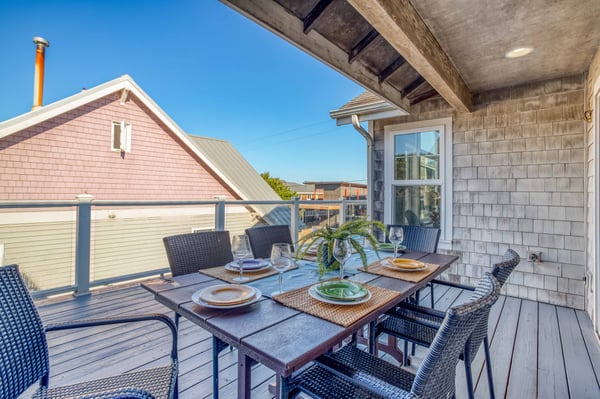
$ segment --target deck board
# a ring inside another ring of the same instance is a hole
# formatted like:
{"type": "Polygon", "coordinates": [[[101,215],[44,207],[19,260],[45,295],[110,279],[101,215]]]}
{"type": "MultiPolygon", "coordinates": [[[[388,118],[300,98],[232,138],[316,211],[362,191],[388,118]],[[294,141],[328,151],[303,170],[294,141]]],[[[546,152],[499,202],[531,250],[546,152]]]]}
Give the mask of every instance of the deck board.
{"type": "Polygon", "coordinates": [[[585,399],[590,398],[600,398],[600,392],[585,343],[574,310],[557,306],[557,312],[564,357],[569,390],[571,397],[585,399]]]}
{"type": "MultiPolygon", "coordinates": [[[[584,312],[508,297],[502,296],[490,312],[489,337],[497,398],[574,398],[599,397],[600,347],[589,319],[584,312]]],[[[48,333],[51,358],[51,385],[60,385],[135,369],[140,369],[166,363],[170,343],[169,332],[159,325],[145,324],[140,326],[102,327],[77,331],[48,333]]],[[[156,312],[174,316],[171,311],[154,301],[152,295],[139,287],[128,287],[98,293],[86,298],[65,297],[62,301],[38,303],[38,307],[44,323],[92,317],[106,317],[125,314],[156,312]]],[[[212,342],[210,334],[185,319],[181,319],[179,336],[180,378],[180,399],[212,398],[212,342]]],[[[236,371],[237,351],[224,350],[219,357],[221,398],[234,398],[237,392],[236,371]]],[[[265,366],[255,365],[252,374],[252,397],[258,399],[272,398],[267,387],[274,379],[274,373],[265,366]]],[[[436,309],[445,309],[468,299],[469,294],[459,290],[436,286],[436,309]]],[[[488,394],[483,351],[479,350],[472,365],[477,397],[487,398],[488,394]]],[[[463,363],[457,365],[457,399],[466,397],[463,363]]],[[[418,367],[419,361],[426,353],[426,348],[418,348],[413,367],[418,367]]],[[[426,306],[430,301],[426,289],[421,299],[426,306]]]]}
{"type": "Polygon", "coordinates": [[[524,397],[536,397],[537,393],[537,386],[536,382],[537,370],[538,336],[538,314],[537,303],[523,299],[521,306],[513,354],[511,363],[508,388],[506,394],[506,398],[511,399],[520,399],[524,397]]]}
{"type": "Polygon", "coordinates": [[[566,374],[564,366],[564,360],[560,337],[556,307],[548,304],[539,304],[538,308],[539,310],[538,363],[538,374],[537,378],[538,388],[538,394],[540,398],[568,398],[569,394],[566,374]]]}

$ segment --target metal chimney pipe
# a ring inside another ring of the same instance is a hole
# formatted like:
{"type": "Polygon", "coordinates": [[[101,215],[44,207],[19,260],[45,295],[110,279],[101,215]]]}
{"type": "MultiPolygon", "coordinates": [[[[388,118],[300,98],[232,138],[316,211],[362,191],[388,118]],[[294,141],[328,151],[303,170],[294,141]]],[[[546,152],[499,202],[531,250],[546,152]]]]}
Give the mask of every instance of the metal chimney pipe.
{"type": "Polygon", "coordinates": [[[41,37],[37,37],[37,36],[33,38],[33,41],[36,45],[36,59],[35,63],[34,86],[33,104],[32,111],[42,106],[44,76],[45,48],[50,46],[50,42],[41,37]]]}

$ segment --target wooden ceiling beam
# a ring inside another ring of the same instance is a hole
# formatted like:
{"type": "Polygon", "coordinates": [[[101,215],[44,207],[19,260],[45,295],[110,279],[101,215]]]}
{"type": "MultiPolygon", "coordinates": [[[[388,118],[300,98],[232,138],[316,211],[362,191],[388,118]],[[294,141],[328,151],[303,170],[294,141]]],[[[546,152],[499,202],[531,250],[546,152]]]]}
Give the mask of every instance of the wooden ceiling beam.
{"type": "Polygon", "coordinates": [[[349,56],[348,62],[351,63],[378,37],[379,37],[379,33],[373,29],[358,42],[351,50],[349,56]]]}
{"type": "Polygon", "coordinates": [[[377,74],[359,62],[348,64],[348,53],[329,41],[315,30],[311,30],[308,34],[304,34],[304,22],[285,10],[286,9],[273,0],[220,0],[225,4],[306,52],[310,55],[328,65],[365,88],[377,94],[392,104],[405,111],[411,107],[408,98],[404,98],[398,90],[386,82],[380,83],[377,74]]]}
{"type": "Polygon", "coordinates": [[[384,81],[394,72],[407,61],[401,56],[399,56],[379,74],[378,79],[380,83],[384,81]]]}
{"type": "Polygon", "coordinates": [[[396,51],[398,51],[415,70],[428,81],[431,86],[455,109],[460,112],[470,112],[472,101],[472,95],[469,89],[450,59],[409,0],[347,0],[396,51]]]}
{"type": "Polygon", "coordinates": [[[315,6],[307,15],[303,20],[304,28],[304,33],[307,34],[311,31],[314,24],[322,13],[326,10],[329,5],[334,1],[332,0],[320,0],[315,6]]]}

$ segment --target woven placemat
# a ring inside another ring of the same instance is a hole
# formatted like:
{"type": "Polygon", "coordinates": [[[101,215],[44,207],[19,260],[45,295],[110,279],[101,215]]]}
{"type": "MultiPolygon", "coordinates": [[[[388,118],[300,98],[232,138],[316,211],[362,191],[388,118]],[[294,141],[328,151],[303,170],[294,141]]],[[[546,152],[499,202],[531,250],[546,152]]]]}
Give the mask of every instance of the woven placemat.
{"type": "Polygon", "coordinates": [[[408,272],[404,271],[394,270],[386,267],[381,264],[381,260],[375,262],[368,265],[368,270],[362,267],[358,269],[361,271],[365,271],[369,273],[390,277],[416,283],[420,282],[438,269],[441,265],[429,263],[424,263],[427,267],[427,269],[420,271],[412,271],[408,272]]]}
{"type": "MultiPolygon", "coordinates": [[[[239,271],[230,271],[221,266],[217,267],[199,270],[200,273],[205,274],[230,283],[238,283],[232,279],[239,276],[239,271]]],[[[252,271],[244,270],[244,276],[250,279],[244,283],[253,281],[267,277],[278,273],[275,269],[271,268],[266,268],[268,269],[257,271],[252,271]]],[[[287,270],[293,270],[299,267],[296,265],[287,270]]]]}
{"type": "Polygon", "coordinates": [[[273,296],[272,299],[284,305],[340,325],[344,327],[348,327],[378,308],[383,305],[401,296],[401,292],[373,286],[365,284],[361,284],[368,289],[372,297],[365,303],[353,305],[339,305],[322,302],[310,296],[308,292],[309,287],[304,287],[273,296]]]}

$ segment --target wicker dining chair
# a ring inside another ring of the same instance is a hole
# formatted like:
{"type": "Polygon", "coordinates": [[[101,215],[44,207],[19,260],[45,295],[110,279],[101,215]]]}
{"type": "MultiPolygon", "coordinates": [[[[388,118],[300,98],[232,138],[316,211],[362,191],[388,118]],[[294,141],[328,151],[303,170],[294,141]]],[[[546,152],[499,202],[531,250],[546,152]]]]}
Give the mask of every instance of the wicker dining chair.
{"type": "Polygon", "coordinates": [[[282,379],[282,393],[284,397],[304,392],[315,398],[337,399],[346,398],[409,398],[414,399],[421,398],[444,399],[453,397],[455,393],[455,371],[459,356],[472,335],[473,331],[499,297],[500,289],[498,282],[491,274],[485,273],[470,302],[449,309],[431,345],[431,349],[415,374],[361,350],[353,345],[347,345],[337,352],[319,357],[316,364],[291,379],[282,379]]]}
{"type": "MultiPolygon", "coordinates": [[[[413,343],[412,353],[414,356],[414,345],[430,346],[445,315],[442,311],[408,303],[404,303],[387,313],[388,317],[376,326],[375,335],[376,339],[380,334],[385,333],[404,340],[404,365],[410,364],[408,354],[408,342],[413,343]]],[[[494,399],[493,380],[489,344],[487,335],[489,315],[489,311],[478,324],[464,349],[461,358],[464,362],[469,397],[474,398],[474,389],[471,369],[471,365],[479,348],[483,342],[490,393],[490,398],[494,399]]],[[[520,262],[520,257],[513,249],[507,249],[502,261],[493,265],[492,274],[496,279],[501,289],[512,272],[520,262]]],[[[476,290],[471,286],[463,285],[442,281],[438,283],[468,290],[476,290]]]]}
{"type": "Polygon", "coordinates": [[[73,321],[44,326],[16,264],[0,267],[0,348],[0,397],[4,399],[15,399],[38,380],[40,386],[31,398],[36,399],[127,399],[155,399],[177,398],[177,382],[178,370],[176,329],[174,323],[166,315],[156,314],[124,316],[108,319],[73,321]],[[49,387],[50,368],[46,332],[144,321],[156,321],[164,323],[170,330],[172,337],[170,364],[164,366],[132,372],[112,377],[60,387],[49,387]]]}
{"type": "Polygon", "coordinates": [[[287,225],[267,225],[263,226],[258,226],[246,229],[245,232],[249,239],[254,258],[270,258],[272,245],[275,243],[286,243],[293,244],[290,232],[290,227],[287,225]]]}
{"type": "MultiPolygon", "coordinates": [[[[167,255],[171,272],[173,277],[191,273],[196,273],[202,269],[225,265],[233,260],[229,231],[206,231],[204,232],[189,233],[164,237],[163,241],[167,255]]],[[[219,371],[218,360],[219,353],[230,346],[218,338],[213,335],[212,350],[213,354],[212,358],[213,362],[213,398],[218,399],[218,375],[219,371]]],[[[178,329],[180,316],[179,313],[175,312],[175,324],[178,329]]]]}
{"type": "Polygon", "coordinates": [[[171,272],[174,277],[185,274],[195,273],[202,269],[219,266],[223,266],[232,261],[233,257],[231,250],[230,236],[228,231],[207,231],[203,232],[189,233],[164,237],[163,240],[171,272]]]}
{"type": "MultiPolygon", "coordinates": [[[[388,232],[390,227],[403,227],[404,239],[402,244],[408,249],[413,251],[433,253],[437,252],[437,249],[441,232],[439,228],[410,225],[391,224],[386,227],[388,232]]],[[[434,288],[433,284],[426,284],[430,289],[430,296],[431,308],[435,308],[434,288]]],[[[420,293],[420,289],[416,295],[416,302],[419,303],[420,293]]],[[[389,241],[386,235],[386,241],[389,241]]]]}

